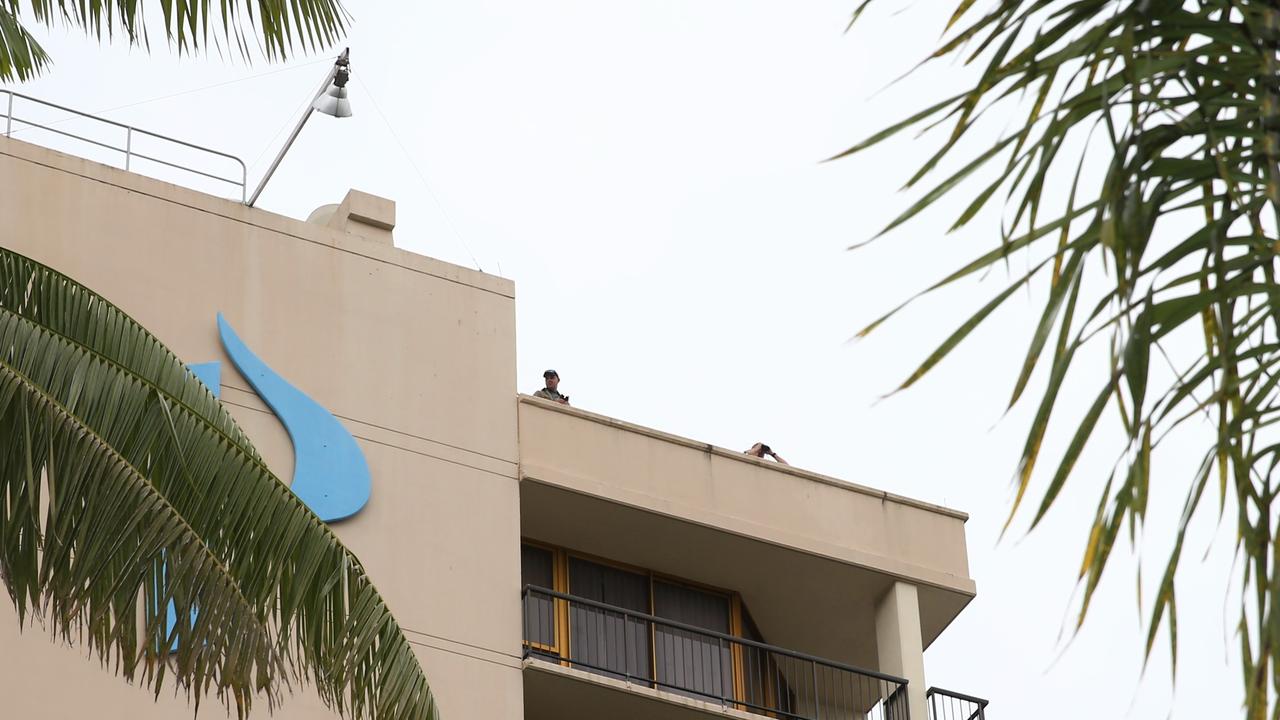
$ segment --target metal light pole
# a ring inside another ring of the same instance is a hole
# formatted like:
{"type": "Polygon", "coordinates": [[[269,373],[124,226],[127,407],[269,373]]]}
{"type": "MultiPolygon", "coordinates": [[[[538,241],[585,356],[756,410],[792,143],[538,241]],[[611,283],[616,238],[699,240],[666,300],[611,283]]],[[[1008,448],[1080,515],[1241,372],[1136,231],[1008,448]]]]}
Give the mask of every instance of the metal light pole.
{"type": "Polygon", "coordinates": [[[346,117],[351,115],[349,104],[346,100],[346,84],[350,76],[349,57],[349,48],[345,48],[324,80],[312,101],[307,107],[285,143],[278,153],[250,198],[245,204],[252,207],[313,112],[318,110],[336,117],[346,117]],[[337,99],[332,105],[325,103],[322,108],[320,101],[327,92],[337,99]]]}

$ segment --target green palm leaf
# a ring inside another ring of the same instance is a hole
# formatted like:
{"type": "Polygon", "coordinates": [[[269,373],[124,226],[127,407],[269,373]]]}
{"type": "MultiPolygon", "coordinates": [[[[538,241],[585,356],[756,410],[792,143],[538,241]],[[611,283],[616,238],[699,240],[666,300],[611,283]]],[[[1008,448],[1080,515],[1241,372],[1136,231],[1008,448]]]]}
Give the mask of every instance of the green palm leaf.
{"type": "Polygon", "coordinates": [[[211,394],[163,344],[109,302],[59,273],[8,250],[0,249],[0,435],[6,439],[0,451],[0,575],[24,622],[32,613],[67,639],[84,643],[129,680],[141,680],[159,692],[167,674],[197,702],[211,692],[244,717],[260,695],[273,707],[293,684],[311,681],[327,705],[356,718],[436,719],[439,712],[411,647],[354,554],[267,469],[243,433],[211,394]],[[198,609],[194,622],[178,622],[170,632],[165,618],[171,600],[183,619],[198,609]]]}
{"type": "MultiPolygon", "coordinates": [[[[339,0],[309,0],[289,3],[250,0],[159,0],[159,23],[169,44],[181,54],[196,52],[212,43],[220,52],[231,51],[248,60],[256,49],[269,60],[283,59],[296,51],[313,52],[329,47],[343,36],[348,17],[339,0]]],[[[119,34],[130,44],[150,48],[148,29],[156,27],[154,15],[148,23],[141,0],[30,0],[29,9],[35,22],[48,26],[58,21],[81,28],[93,38],[113,40],[119,34]]],[[[20,21],[24,6],[21,0],[0,0],[0,81],[26,81],[46,69],[52,61],[20,21]]]]}
{"type": "MultiPolygon", "coordinates": [[[[1249,718],[1280,715],[1268,686],[1280,687],[1280,585],[1274,524],[1280,481],[1280,286],[1275,281],[1280,221],[1280,7],[1272,0],[1141,0],[992,0],[980,14],[972,0],[958,0],[940,20],[948,31],[930,60],[952,56],[983,67],[972,89],[936,103],[841,153],[848,156],[907,129],[951,126],[934,155],[908,180],[908,190],[946,158],[962,169],[912,201],[882,234],[934,207],[943,198],[980,180],[951,230],[966,226],[998,191],[1004,190],[1007,212],[1003,228],[991,228],[992,249],[921,293],[926,294],[1026,253],[1030,273],[1018,275],[943,342],[903,384],[911,385],[940,362],[1018,286],[1043,291],[1041,316],[1014,384],[1013,403],[1020,401],[1038,367],[1049,367],[1016,474],[1012,522],[1027,492],[1037,487],[1040,499],[1029,523],[1034,528],[1068,482],[1093,483],[1101,497],[1087,536],[1080,578],[1085,588],[1079,619],[1085,615],[1123,523],[1134,541],[1147,515],[1152,463],[1173,431],[1193,419],[1207,427],[1202,465],[1181,474],[1184,508],[1156,596],[1149,602],[1148,654],[1161,624],[1167,623],[1176,663],[1175,580],[1188,524],[1216,478],[1219,515],[1234,503],[1246,597],[1239,622],[1249,718]],[[1035,472],[1051,419],[1060,414],[1068,375],[1087,344],[1105,346],[1110,366],[1094,376],[1093,400],[1082,416],[1066,420],[1073,437],[1045,480],[1035,472]],[[1125,449],[1109,476],[1078,477],[1082,456],[1109,408],[1121,421],[1125,449]],[[1023,126],[987,146],[965,147],[972,126],[992,117],[1003,123],[1011,112],[1026,112],[1023,126]],[[1081,179],[1085,156],[1106,168],[1100,179],[1081,179]],[[1071,187],[1064,203],[1045,189],[1071,187]],[[1156,362],[1167,362],[1172,372],[1153,374],[1156,362]],[[1083,155],[1065,156],[1060,150],[1084,146],[1083,155]]],[[[1179,476],[1173,470],[1159,485],[1165,492],[1179,476]]]]}

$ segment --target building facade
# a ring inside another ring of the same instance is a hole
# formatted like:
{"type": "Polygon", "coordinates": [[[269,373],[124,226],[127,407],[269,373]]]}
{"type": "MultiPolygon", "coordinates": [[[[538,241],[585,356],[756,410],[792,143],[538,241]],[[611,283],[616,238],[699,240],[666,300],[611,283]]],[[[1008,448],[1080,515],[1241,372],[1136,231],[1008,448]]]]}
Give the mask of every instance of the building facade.
{"type": "MultiPolygon", "coordinates": [[[[357,441],[373,483],[367,504],[332,527],[364,564],[414,645],[446,720],[789,718],[808,720],[979,717],[981,704],[928,689],[922,654],[976,594],[968,572],[962,513],[516,393],[515,290],[511,282],[395,248],[393,203],[357,192],[302,222],[22,141],[0,137],[0,243],[82,281],[138,319],[189,364],[221,362],[216,390],[279,477],[293,476],[296,449],[279,418],[228,357],[218,330],[219,313],[261,360],[333,414],[357,441]]],[[[76,648],[62,646],[36,626],[21,633],[11,605],[0,603],[0,688],[7,717],[141,720],[189,716],[189,700],[127,686],[76,648]]],[[[304,687],[275,714],[282,718],[333,718],[304,687]]],[[[221,717],[222,709],[206,704],[201,713],[221,717]]]]}

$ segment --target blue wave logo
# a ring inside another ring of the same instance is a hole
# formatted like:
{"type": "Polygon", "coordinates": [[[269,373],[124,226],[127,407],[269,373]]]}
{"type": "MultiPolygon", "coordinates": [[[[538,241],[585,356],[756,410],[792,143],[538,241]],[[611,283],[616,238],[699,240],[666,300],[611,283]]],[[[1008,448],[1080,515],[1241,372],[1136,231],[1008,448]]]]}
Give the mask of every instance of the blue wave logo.
{"type": "MultiPolygon", "coordinates": [[[[217,316],[219,336],[225,352],[239,371],[282,423],[289,435],[294,449],[295,462],[291,490],[324,522],[334,522],[354,516],[367,504],[371,494],[371,477],[364,454],[347,429],[326,409],[273,370],[244,343],[220,312],[217,316]]],[[[221,386],[221,362],[188,364],[189,369],[220,399],[221,386]]],[[[171,633],[178,620],[176,605],[171,599],[169,604],[167,629],[171,633]]],[[[197,611],[191,611],[191,623],[195,622],[197,611]]]]}
{"type": "Polygon", "coordinates": [[[247,347],[220,312],[217,317],[218,329],[224,350],[239,371],[285,426],[294,447],[295,465],[291,487],[294,493],[325,522],[334,522],[356,515],[367,503],[371,493],[371,477],[364,454],[346,428],[324,407],[280,376],[247,347]]]}

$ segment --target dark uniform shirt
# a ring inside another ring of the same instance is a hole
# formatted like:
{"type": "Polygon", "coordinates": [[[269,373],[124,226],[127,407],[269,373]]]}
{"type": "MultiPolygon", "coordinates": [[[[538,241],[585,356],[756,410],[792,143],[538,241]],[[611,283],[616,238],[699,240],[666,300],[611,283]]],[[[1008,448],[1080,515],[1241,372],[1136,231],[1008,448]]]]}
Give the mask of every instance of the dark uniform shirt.
{"type": "Polygon", "coordinates": [[[563,402],[567,400],[567,398],[556,390],[549,389],[544,387],[534,393],[534,397],[541,398],[557,402],[563,402]]]}

